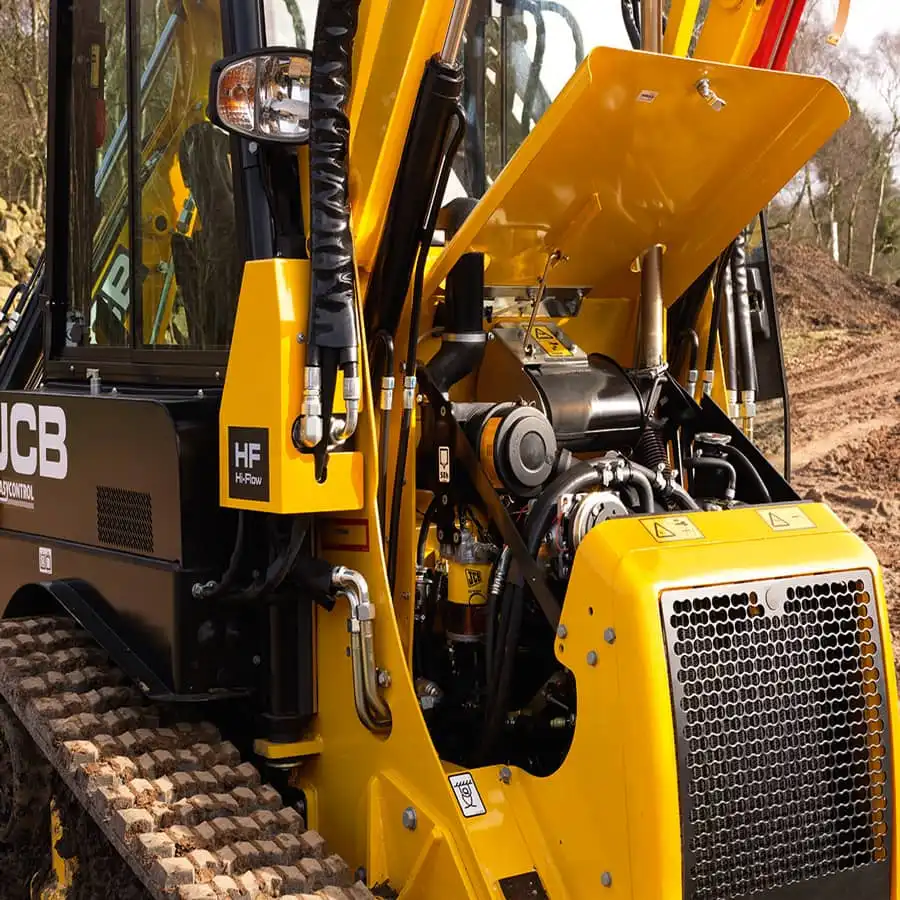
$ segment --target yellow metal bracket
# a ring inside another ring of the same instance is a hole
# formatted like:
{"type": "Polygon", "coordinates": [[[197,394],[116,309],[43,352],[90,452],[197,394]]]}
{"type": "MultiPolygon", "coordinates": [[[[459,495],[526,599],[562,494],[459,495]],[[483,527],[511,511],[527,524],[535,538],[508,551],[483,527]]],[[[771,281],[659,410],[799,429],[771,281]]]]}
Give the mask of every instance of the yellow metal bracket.
{"type": "Polygon", "coordinates": [[[263,739],[256,739],[254,743],[254,753],[270,761],[280,761],[297,759],[321,754],[324,749],[324,742],[321,736],[317,735],[305,740],[294,742],[273,742],[263,739]]]}

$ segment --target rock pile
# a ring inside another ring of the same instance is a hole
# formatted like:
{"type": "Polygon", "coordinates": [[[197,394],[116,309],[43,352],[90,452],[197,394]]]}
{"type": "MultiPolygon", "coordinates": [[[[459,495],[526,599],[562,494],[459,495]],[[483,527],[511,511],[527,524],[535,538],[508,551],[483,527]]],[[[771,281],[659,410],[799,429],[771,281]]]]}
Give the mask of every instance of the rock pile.
{"type": "Polygon", "coordinates": [[[22,203],[14,203],[0,197],[0,299],[3,299],[16,284],[27,280],[36,265],[45,245],[45,223],[42,213],[22,203]]]}

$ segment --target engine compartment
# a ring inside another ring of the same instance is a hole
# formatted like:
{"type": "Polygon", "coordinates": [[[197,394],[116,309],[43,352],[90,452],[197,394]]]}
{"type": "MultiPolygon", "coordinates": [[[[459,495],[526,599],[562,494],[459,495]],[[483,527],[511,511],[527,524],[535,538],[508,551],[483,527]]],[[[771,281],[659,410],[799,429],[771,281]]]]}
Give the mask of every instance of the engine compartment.
{"type": "MultiPolygon", "coordinates": [[[[421,424],[416,457],[418,514],[413,671],[420,705],[441,758],[466,767],[505,762],[541,776],[554,772],[567,756],[578,718],[574,676],[555,655],[556,638],[566,638],[558,619],[579,546],[591,531],[611,519],[632,516],[670,516],[796,499],[796,495],[751,440],[755,403],[750,391],[726,413],[712,400],[713,372],[705,372],[702,389],[697,356],[700,342],[694,329],[680,330],[664,349],[664,329],[652,323],[666,314],[649,265],[635,345],[616,359],[575,343],[566,324],[578,315],[586,291],[562,290],[549,297],[541,287],[512,303],[497,302],[497,290],[483,288],[480,254],[466,254],[448,276],[444,302],[435,321],[443,322],[440,349],[417,373],[421,424]]],[[[730,247],[698,287],[702,298],[738,264],[730,247]]],[[[666,316],[669,329],[684,316],[689,297],[666,316]]],[[[729,293],[727,315],[751,298],[729,293]]],[[[746,385],[753,375],[737,366],[746,385]]]]}

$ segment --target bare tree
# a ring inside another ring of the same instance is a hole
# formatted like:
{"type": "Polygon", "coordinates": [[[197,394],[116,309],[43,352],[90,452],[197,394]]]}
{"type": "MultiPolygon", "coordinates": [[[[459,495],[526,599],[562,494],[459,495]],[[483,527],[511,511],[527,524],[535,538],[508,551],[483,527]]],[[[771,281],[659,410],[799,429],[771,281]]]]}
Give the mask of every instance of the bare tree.
{"type": "Polygon", "coordinates": [[[882,33],[876,40],[868,60],[871,76],[877,85],[885,106],[885,120],[879,129],[882,133],[873,167],[878,186],[869,245],[868,275],[874,275],[879,228],[881,224],[888,185],[892,177],[894,161],[900,134],[900,35],[882,33]]]}

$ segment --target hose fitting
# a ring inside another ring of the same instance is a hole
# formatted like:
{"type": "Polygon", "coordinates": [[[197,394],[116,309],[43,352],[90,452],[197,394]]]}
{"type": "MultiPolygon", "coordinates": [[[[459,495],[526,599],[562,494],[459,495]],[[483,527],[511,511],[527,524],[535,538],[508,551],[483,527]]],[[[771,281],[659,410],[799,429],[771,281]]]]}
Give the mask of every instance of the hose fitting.
{"type": "Polygon", "coordinates": [[[303,448],[311,449],[317,446],[321,441],[324,433],[322,414],[321,377],[321,369],[316,366],[306,366],[304,370],[304,391],[301,411],[299,440],[303,448]]]}
{"type": "Polygon", "coordinates": [[[392,722],[390,710],[380,696],[378,688],[378,678],[374,647],[374,633],[375,607],[370,599],[367,582],[361,573],[340,565],[332,571],[331,584],[335,594],[346,598],[350,609],[347,626],[350,637],[354,698],[357,715],[364,726],[374,733],[384,734],[390,731],[392,722]]]}
{"type": "Polygon", "coordinates": [[[403,410],[412,410],[415,406],[417,390],[417,380],[415,376],[405,376],[403,380],[403,410]]]}

